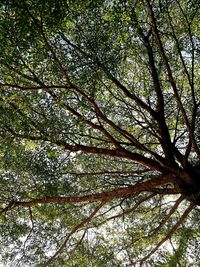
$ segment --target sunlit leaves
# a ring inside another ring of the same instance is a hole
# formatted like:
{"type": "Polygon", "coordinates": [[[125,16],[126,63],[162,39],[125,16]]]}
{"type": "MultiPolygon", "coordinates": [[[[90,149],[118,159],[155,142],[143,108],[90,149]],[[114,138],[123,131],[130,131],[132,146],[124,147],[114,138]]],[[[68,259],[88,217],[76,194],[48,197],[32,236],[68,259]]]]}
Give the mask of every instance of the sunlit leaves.
{"type": "Polygon", "coordinates": [[[10,264],[17,266],[43,266],[52,258],[52,266],[134,266],[145,258],[145,264],[152,266],[188,266],[198,264],[199,234],[198,220],[199,216],[198,208],[193,210],[184,224],[184,220],[193,207],[185,198],[198,202],[199,146],[199,105],[200,97],[198,88],[199,78],[199,7],[196,1],[61,1],[15,1],[5,0],[0,5],[0,125],[0,192],[2,257],[10,264]],[[197,199],[192,199],[187,190],[194,195],[197,199]]]}

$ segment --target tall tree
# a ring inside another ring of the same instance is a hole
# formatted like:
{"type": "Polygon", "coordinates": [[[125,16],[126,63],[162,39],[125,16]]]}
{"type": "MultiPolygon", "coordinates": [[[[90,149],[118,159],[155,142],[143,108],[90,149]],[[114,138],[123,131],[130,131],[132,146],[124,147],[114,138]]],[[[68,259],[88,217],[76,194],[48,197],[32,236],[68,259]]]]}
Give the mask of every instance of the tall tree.
{"type": "Polygon", "coordinates": [[[0,4],[0,124],[0,156],[1,260],[11,266],[166,266],[191,266],[198,266],[200,185],[200,124],[199,117],[200,95],[199,87],[200,29],[199,22],[200,10],[198,1],[166,0],[109,0],[85,1],[2,0],[0,4]]]}

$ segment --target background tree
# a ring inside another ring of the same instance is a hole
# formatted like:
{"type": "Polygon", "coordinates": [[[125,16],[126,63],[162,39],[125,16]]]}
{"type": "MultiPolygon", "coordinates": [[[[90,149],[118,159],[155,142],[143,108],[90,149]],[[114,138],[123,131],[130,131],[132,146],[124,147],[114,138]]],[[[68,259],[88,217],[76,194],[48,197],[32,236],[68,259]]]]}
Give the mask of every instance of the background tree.
{"type": "Polygon", "coordinates": [[[199,228],[200,180],[199,116],[200,94],[199,87],[199,10],[199,1],[116,0],[110,1],[61,1],[25,0],[20,1],[2,0],[0,6],[0,89],[1,128],[0,133],[0,157],[1,253],[2,261],[10,266],[167,266],[199,266],[199,228]]]}

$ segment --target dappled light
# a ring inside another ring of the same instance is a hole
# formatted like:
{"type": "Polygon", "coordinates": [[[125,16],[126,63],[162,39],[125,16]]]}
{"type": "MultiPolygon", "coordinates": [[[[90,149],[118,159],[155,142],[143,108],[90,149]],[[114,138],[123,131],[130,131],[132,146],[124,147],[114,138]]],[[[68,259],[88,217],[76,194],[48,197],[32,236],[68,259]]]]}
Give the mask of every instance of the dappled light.
{"type": "Polygon", "coordinates": [[[199,88],[200,80],[200,27],[199,23],[200,9],[198,1],[168,0],[161,1],[153,0],[101,0],[93,1],[7,0],[0,3],[0,214],[0,260],[4,266],[27,267],[52,266],[56,267],[65,266],[123,267],[134,266],[187,266],[199,267],[200,231],[199,227],[200,205],[200,92],[199,88]]]}

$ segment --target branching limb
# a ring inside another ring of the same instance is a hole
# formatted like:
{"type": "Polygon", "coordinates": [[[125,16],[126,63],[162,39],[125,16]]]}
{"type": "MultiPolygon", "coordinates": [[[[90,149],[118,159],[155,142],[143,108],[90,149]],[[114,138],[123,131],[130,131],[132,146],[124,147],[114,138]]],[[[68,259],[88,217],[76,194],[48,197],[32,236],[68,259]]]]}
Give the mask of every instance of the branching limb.
{"type": "Polygon", "coordinates": [[[166,123],[165,112],[165,105],[164,98],[162,90],[162,86],[159,77],[154,56],[154,53],[153,48],[149,40],[149,36],[144,34],[144,33],[139,23],[136,15],[134,9],[132,9],[131,18],[137,29],[138,33],[142,40],[147,52],[149,61],[150,71],[150,72],[154,86],[154,88],[157,98],[157,108],[155,113],[152,113],[152,117],[158,122],[159,128],[159,133],[161,137],[160,140],[164,153],[167,159],[170,163],[174,165],[175,163],[173,151],[173,144],[172,144],[168,128],[166,123]]]}
{"type": "Polygon", "coordinates": [[[72,152],[76,152],[81,151],[87,153],[96,154],[113,157],[117,157],[126,158],[133,161],[140,163],[150,169],[156,170],[160,172],[164,172],[165,168],[160,165],[160,163],[152,159],[146,157],[142,155],[122,149],[110,149],[95,147],[82,145],[80,144],[72,145],[61,140],[52,140],[51,137],[40,135],[33,135],[17,133],[9,127],[5,125],[8,131],[16,137],[24,139],[33,140],[44,141],[49,142],[62,147],[67,150],[72,152]]]}
{"type": "Polygon", "coordinates": [[[170,192],[166,189],[161,189],[156,187],[167,184],[173,182],[173,177],[170,173],[165,175],[154,178],[151,179],[147,181],[141,182],[136,183],[135,185],[122,188],[119,188],[111,191],[93,194],[84,196],[76,197],[52,197],[46,196],[42,198],[38,199],[35,199],[27,201],[16,201],[11,203],[5,208],[1,210],[2,214],[4,212],[10,211],[16,207],[29,207],[34,206],[40,204],[55,203],[59,204],[60,203],[77,203],[86,202],[103,201],[107,201],[116,198],[133,197],[133,196],[145,191],[148,192],[153,192],[158,193],[160,190],[162,193],[167,192],[168,194],[171,192],[178,193],[179,193],[176,188],[174,192],[174,189],[170,189],[169,188],[170,192]]]}
{"type": "MultiPolygon", "coordinates": [[[[192,60],[191,65],[192,63],[192,67],[191,76],[187,68],[184,58],[182,54],[180,45],[177,37],[175,31],[172,21],[173,21],[168,11],[169,23],[172,30],[173,37],[175,41],[177,47],[178,53],[180,58],[186,75],[191,89],[192,105],[192,112],[191,127],[194,132],[195,128],[195,125],[198,106],[196,99],[194,88],[194,51],[195,51],[193,39],[191,30],[191,26],[187,18],[184,13],[183,13],[185,18],[188,25],[188,27],[189,37],[191,41],[192,51],[192,60]]],[[[185,156],[186,160],[188,158],[192,147],[192,143],[190,139],[186,150],[185,156]]],[[[180,10],[183,12],[182,9],[179,3],[178,2],[180,10]]]]}
{"type": "Polygon", "coordinates": [[[180,96],[178,90],[176,83],[173,76],[172,71],[170,66],[169,61],[165,52],[162,41],[160,37],[159,31],[157,27],[157,23],[156,20],[151,3],[149,0],[146,0],[148,8],[149,14],[151,21],[153,29],[154,34],[156,38],[159,50],[164,61],[166,68],[170,84],[171,84],[177,104],[181,112],[187,128],[189,135],[190,138],[195,151],[200,159],[200,151],[195,138],[193,129],[192,128],[186,111],[184,107],[180,96]]]}

